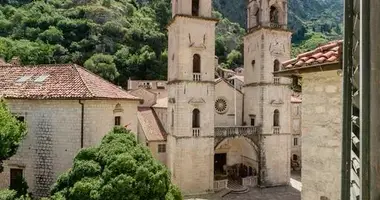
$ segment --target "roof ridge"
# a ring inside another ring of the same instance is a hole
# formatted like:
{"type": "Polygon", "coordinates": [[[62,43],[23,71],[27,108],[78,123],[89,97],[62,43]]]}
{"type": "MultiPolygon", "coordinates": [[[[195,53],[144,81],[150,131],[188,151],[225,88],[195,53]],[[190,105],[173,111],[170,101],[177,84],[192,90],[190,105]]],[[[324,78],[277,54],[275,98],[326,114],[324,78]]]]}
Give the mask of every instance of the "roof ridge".
{"type": "Polygon", "coordinates": [[[92,91],[91,91],[86,83],[83,79],[83,78],[81,74],[78,70],[78,68],[79,66],[75,64],[74,63],[72,67],[75,69],[75,70],[79,77],[81,81],[84,85],[85,87],[92,97],[93,97],[95,96],[92,91]]]}

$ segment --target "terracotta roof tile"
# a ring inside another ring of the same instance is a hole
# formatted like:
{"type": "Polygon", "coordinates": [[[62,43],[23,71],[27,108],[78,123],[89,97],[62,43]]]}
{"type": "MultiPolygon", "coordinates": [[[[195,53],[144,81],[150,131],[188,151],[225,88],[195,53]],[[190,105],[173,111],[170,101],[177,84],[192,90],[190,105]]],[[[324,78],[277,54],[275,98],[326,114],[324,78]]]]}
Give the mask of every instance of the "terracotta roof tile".
{"type": "Polygon", "coordinates": [[[150,141],[165,141],[166,139],[166,135],[167,135],[161,123],[153,109],[149,108],[139,108],[137,116],[140,124],[147,140],[150,141]]]}
{"type": "Polygon", "coordinates": [[[139,98],[132,95],[115,85],[107,81],[85,69],[74,64],[61,64],[59,65],[49,65],[27,66],[8,66],[0,67],[0,96],[7,98],[49,99],[103,99],[124,99],[139,100],[139,98]]]}
{"type": "Polygon", "coordinates": [[[319,47],[311,51],[300,54],[297,57],[282,63],[282,70],[286,70],[317,64],[325,64],[337,62],[340,60],[343,40],[338,40],[340,41],[334,41],[327,44],[319,47]]]}

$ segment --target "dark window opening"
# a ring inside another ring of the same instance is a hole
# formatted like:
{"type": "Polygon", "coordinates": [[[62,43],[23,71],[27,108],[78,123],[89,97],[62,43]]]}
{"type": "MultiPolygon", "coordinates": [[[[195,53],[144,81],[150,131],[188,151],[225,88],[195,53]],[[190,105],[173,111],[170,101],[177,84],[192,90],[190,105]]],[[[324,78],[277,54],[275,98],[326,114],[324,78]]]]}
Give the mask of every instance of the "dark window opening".
{"type": "Polygon", "coordinates": [[[165,153],[166,151],[166,144],[158,144],[158,153],[165,153]]]}
{"type": "Polygon", "coordinates": [[[254,69],[255,66],[255,60],[252,60],[251,64],[254,69]]]}
{"type": "Polygon", "coordinates": [[[201,71],[201,58],[199,54],[194,54],[193,59],[193,73],[200,73],[201,71]]]}
{"type": "Polygon", "coordinates": [[[293,156],[293,160],[296,161],[298,160],[298,156],[294,154],[293,156]]]}
{"type": "Polygon", "coordinates": [[[17,116],[16,119],[20,122],[24,122],[25,121],[25,117],[23,116],[17,116]]]}
{"type": "Polygon", "coordinates": [[[274,72],[276,72],[280,70],[280,62],[276,59],[274,62],[274,72]]]}
{"type": "Polygon", "coordinates": [[[279,16],[278,18],[279,13],[277,8],[273,6],[271,6],[270,11],[270,22],[273,23],[278,24],[279,22],[279,16]]]}
{"type": "Polygon", "coordinates": [[[200,128],[200,111],[198,109],[194,109],[192,113],[192,127],[195,128],[200,128]]]}
{"type": "Polygon", "coordinates": [[[251,123],[251,126],[255,126],[255,118],[253,116],[251,119],[250,125],[251,123]]]}
{"type": "Polygon", "coordinates": [[[114,120],[115,120],[115,126],[120,126],[121,124],[121,117],[120,116],[116,116],[114,120]]]}
{"type": "Polygon", "coordinates": [[[192,0],[192,16],[199,16],[199,0],[192,0]]]}
{"type": "Polygon", "coordinates": [[[21,182],[23,177],[23,170],[21,169],[10,169],[10,189],[17,189],[17,188],[21,182]]]}
{"type": "Polygon", "coordinates": [[[298,138],[294,138],[294,146],[297,146],[298,144],[298,138]]]}
{"type": "Polygon", "coordinates": [[[273,117],[273,126],[277,127],[278,125],[279,127],[279,122],[280,114],[279,110],[276,109],[274,112],[273,117]]]}
{"type": "Polygon", "coordinates": [[[174,109],[172,109],[171,116],[171,127],[174,127],[174,109]]]}

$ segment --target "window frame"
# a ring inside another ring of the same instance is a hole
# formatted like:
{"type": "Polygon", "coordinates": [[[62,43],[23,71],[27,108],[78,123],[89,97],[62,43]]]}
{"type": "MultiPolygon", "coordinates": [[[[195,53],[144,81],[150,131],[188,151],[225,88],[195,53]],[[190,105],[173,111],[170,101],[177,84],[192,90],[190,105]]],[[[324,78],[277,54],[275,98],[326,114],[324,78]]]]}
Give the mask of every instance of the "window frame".
{"type": "Polygon", "coordinates": [[[115,116],[114,119],[114,126],[121,126],[121,116],[115,116]]]}
{"type": "Polygon", "coordinates": [[[160,153],[166,153],[166,144],[158,144],[157,148],[157,152],[160,153]]]}

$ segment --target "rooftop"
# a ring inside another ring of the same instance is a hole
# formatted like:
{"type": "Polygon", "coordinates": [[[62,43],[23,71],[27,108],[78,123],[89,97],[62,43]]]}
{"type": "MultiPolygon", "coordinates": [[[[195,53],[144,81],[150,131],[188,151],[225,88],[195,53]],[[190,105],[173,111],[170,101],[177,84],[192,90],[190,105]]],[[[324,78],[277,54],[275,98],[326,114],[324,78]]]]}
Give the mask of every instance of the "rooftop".
{"type": "Polygon", "coordinates": [[[0,97],[9,98],[36,99],[117,99],[140,100],[139,98],[132,95],[115,85],[103,79],[84,68],[74,64],[60,64],[56,65],[19,66],[9,66],[9,65],[0,67],[0,97]]]}
{"type": "Polygon", "coordinates": [[[283,72],[284,71],[296,70],[306,68],[318,67],[323,65],[327,65],[336,64],[340,62],[342,55],[342,46],[343,40],[339,40],[337,41],[333,41],[319,47],[311,51],[306,52],[298,55],[297,57],[282,63],[282,68],[280,72],[279,73],[283,72]]]}
{"type": "Polygon", "coordinates": [[[166,133],[160,121],[155,113],[152,108],[139,108],[137,116],[141,125],[141,127],[145,134],[147,140],[150,141],[165,141],[166,139],[166,133]]]}

